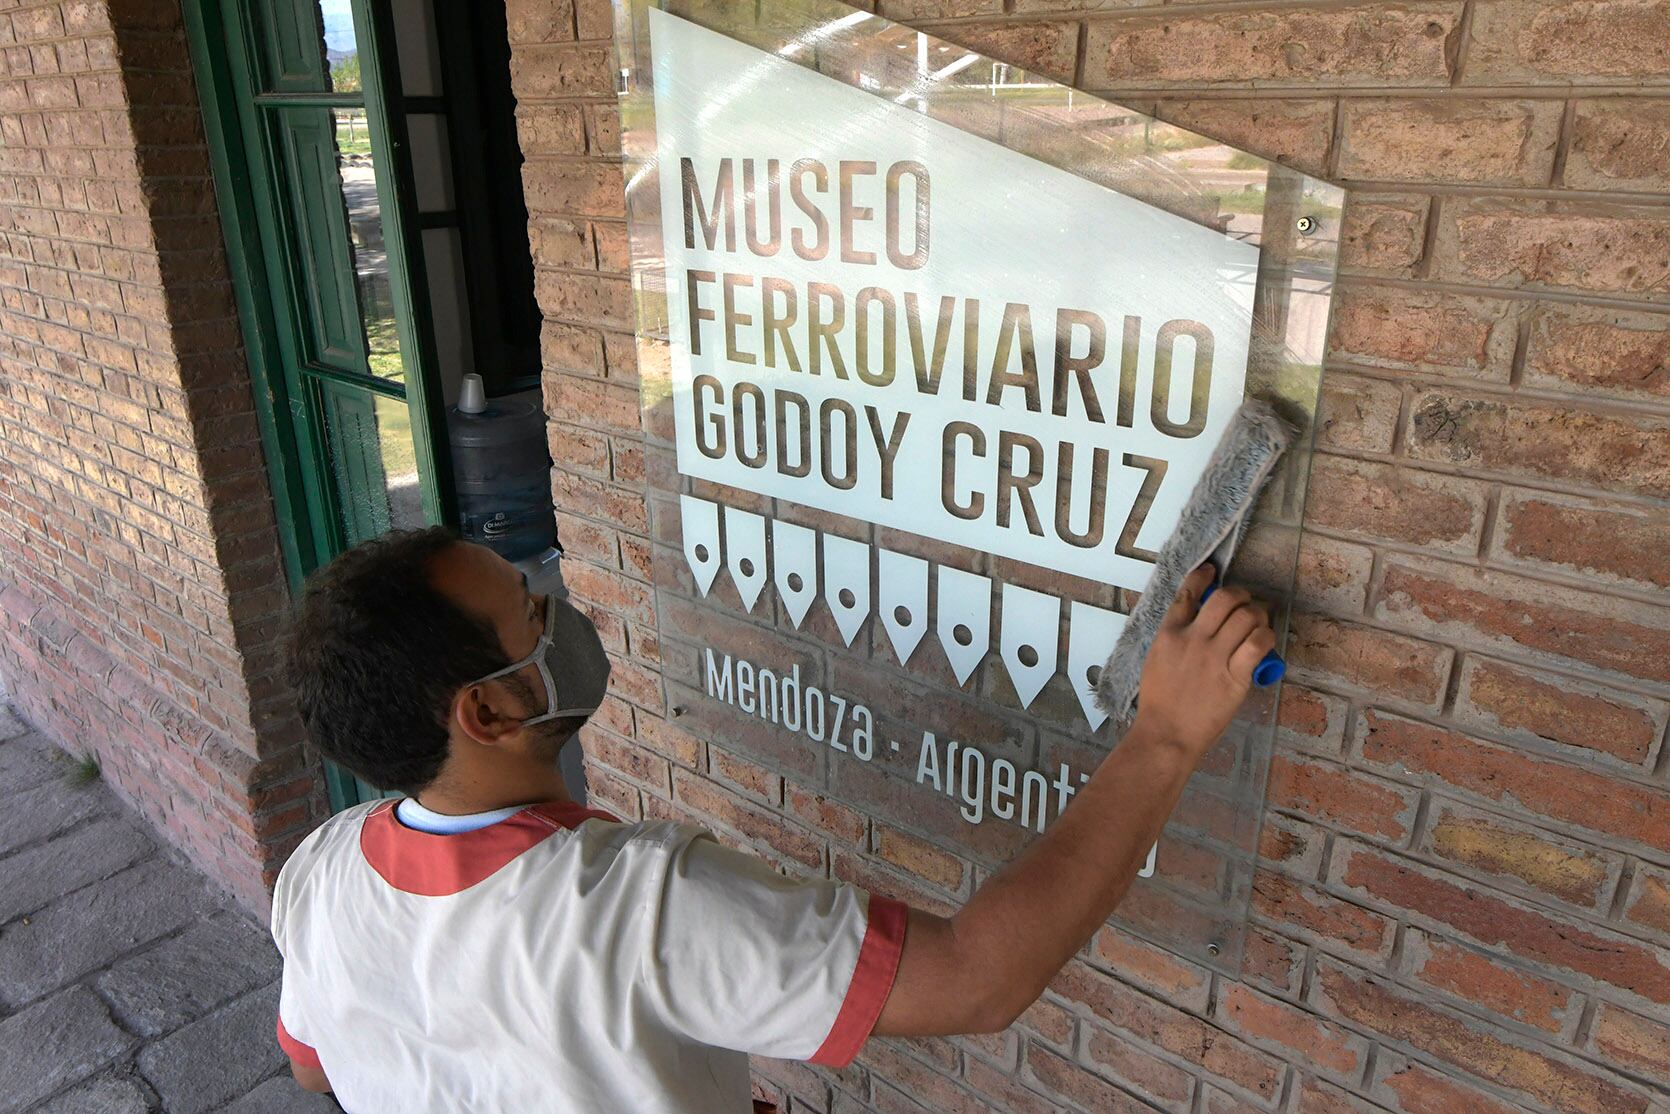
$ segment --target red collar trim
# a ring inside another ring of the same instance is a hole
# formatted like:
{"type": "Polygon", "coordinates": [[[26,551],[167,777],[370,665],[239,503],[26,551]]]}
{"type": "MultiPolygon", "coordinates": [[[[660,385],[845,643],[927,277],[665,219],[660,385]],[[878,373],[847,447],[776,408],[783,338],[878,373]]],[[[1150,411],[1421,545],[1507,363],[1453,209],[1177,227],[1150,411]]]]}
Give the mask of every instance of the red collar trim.
{"type": "Polygon", "coordinates": [[[473,831],[440,836],[405,827],[395,816],[395,800],[388,800],[368,813],[361,826],[360,847],[368,863],[387,883],[404,892],[425,896],[444,896],[460,892],[484,880],[557,831],[573,829],[590,818],[618,822],[611,814],[568,802],[549,802],[531,806],[501,821],[473,831]]]}

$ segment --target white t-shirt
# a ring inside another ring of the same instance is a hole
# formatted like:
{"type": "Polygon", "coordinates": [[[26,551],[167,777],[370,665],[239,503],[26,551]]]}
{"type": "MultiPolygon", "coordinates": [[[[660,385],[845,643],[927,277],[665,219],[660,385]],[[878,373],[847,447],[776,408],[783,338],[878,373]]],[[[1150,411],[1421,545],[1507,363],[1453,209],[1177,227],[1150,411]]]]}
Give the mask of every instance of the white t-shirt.
{"type": "Polygon", "coordinates": [[[443,836],[404,826],[387,799],[345,810],[307,838],[282,871],[274,894],[273,933],[284,963],[278,1034],[292,1060],[321,1067],[350,1114],[397,1110],[415,1112],[631,1111],[635,1114],[745,1114],[750,1108],[748,1053],[845,1066],[867,1039],[892,985],[905,932],[906,906],[839,882],[786,880],[754,857],[728,849],[694,826],[663,822],[628,824],[573,804],[534,805],[481,828],[443,836]]]}

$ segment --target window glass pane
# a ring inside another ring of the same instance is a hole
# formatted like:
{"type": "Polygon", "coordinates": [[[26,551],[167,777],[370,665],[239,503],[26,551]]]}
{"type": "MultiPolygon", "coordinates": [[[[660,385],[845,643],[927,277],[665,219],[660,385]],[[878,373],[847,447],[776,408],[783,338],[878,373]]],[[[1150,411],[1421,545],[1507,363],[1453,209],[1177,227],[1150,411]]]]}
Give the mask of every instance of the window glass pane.
{"type": "Polygon", "coordinates": [[[383,226],[364,109],[334,109],[341,197],[347,217],[350,249],[365,340],[368,369],[371,374],[386,379],[403,379],[404,369],[396,330],[383,226]]]}
{"type": "Polygon", "coordinates": [[[408,405],[405,401],[338,384],[320,382],[324,430],[345,539],[350,546],[391,530],[423,526],[422,492],[417,466],[408,405]]]}
{"type": "Polygon", "coordinates": [[[388,379],[403,379],[404,368],[395,326],[382,223],[365,113],[363,109],[285,106],[271,110],[286,178],[282,192],[296,262],[304,345],[309,361],[334,369],[388,379]]]}
{"type": "Polygon", "coordinates": [[[456,206],[451,169],[451,158],[446,117],[433,113],[413,113],[408,115],[408,134],[417,204],[421,214],[450,210],[456,206]]]}
{"type": "Polygon", "coordinates": [[[361,87],[358,51],[350,0],[260,0],[257,26],[266,77],[265,88],[272,92],[359,92],[361,87]]]}
{"type": "Polygon", "coordinates": [[[402,90],[407,97],[438,96],[443,93],[438,39],[432,0],[392,0],[391,7],[402,90]]]}

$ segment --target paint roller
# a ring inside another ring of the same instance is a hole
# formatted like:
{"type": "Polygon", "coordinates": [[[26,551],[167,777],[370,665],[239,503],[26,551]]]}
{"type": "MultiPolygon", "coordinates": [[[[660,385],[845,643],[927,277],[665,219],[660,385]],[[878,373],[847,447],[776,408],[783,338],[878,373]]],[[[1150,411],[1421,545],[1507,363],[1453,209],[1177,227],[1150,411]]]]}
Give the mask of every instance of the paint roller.
{"type": "MultiPolygon", "coordinates": [[[[1211,563],[1217,577],[1201,598],[1202,605],[1220,584],[1249,525],[1251,509],[1296,433],[1266,401],[1250,398],[1244,402],[1223,433],[1185,505],[1174,532],[1158,553],[1154,570],[1096,683],[1096,704],[1118,723],[1127,722],[1134,709],[1142,666],[1165,615],[1187,575],[1202,564],[1211,563]]],[[[1275,684],[1285,674],[1285,663],[1273,650],[1254,668],[1253,684],[1263,687],[1275,684]]]]}

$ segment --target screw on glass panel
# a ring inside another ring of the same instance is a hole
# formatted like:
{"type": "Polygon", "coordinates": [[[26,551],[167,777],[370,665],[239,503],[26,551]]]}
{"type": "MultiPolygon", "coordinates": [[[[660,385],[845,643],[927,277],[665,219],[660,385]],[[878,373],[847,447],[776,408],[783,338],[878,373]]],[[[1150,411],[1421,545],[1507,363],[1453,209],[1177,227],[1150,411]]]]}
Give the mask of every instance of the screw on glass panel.
{"type": "Polygon", "coordinates": [[[1221,948],[1220,944],[1214,941],[1208,943],[1207,948],[1208,953],[1213,956],[1216,956],[1220,954],[1221,948]]]}
{"type": "Polygon", "coordinates": [[[629,84],[629,69],[622,68],[617,71],[617,93],[624,93],[628,90],[629,84]]]}
{"type": "Polygon", "coordinates": [[[673,718],[677,718],[683,716],[687,710],[685,706],[681,705],[676,705],[671,708],[670,713],[673,718]]]}
{"type": "Polygon", "coordinates": [[[1307,215],[1298,218],[1296,223],[1297,229],[1301,234],[1310,234],[1317,228],[1318,222],[1314,217],[1307,215]]]}

